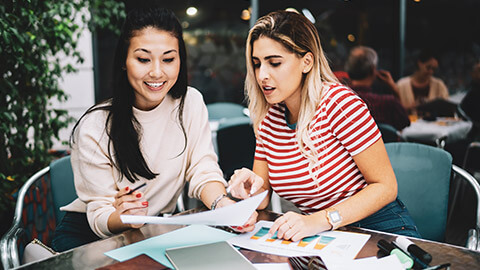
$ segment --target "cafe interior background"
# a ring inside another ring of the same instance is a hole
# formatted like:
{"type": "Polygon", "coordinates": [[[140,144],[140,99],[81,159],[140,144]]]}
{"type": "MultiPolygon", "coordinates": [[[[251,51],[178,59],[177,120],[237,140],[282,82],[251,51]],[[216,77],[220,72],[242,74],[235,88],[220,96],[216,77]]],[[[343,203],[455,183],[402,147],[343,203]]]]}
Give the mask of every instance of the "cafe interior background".
{"type": "MultiPolygon", "coordinates": [[[[288,0],[237,0],[233,1],[211,0],[189,0],[167,1],[159,1],[162,5],[173,10],[184,28],[184,37],[187,47],[189,74],[189,84],[201,91],[207,104],[218,102],[231,102],[245,105],[243,90],[245,74],[245,42],[249,28],[255,19],[275,10],[290,8],[302,13],[314,23],[319,32],[323,47],[334,71],[342,70],[350,48],[357,45],[366,45],[375,49],[379,56],[379,69],[389,70],[395,80],[412,73],[414,69],[414,58],[421,48],[428,47],[438,51],[439,68],[434,75],[444,80],[451,95],[464,92],[471,81],[470,73],[473,63],[480,60],[480,1],[476,0],[305,0],[298,1],[288,0]]],[[[65,75],[61,83],[63,89],[69,97],[66,102],[53,101],[53,106],[67,110],[72,117],[77,118],[92,105],[103,100],[111,95],[109,86],[110,70],[117,37],[112,31],[102,30],[92,33],[86,29],[79,44],[86,61],[77,64],[78,72],[65,75]]],[[[61,131],[60,138],[54,145],[54,150],[68,151],[68,145],[62,142],[67,141],[71,127],[61,131]]],[[[140,1],[124,1],[127,10],[140,1]]]]}

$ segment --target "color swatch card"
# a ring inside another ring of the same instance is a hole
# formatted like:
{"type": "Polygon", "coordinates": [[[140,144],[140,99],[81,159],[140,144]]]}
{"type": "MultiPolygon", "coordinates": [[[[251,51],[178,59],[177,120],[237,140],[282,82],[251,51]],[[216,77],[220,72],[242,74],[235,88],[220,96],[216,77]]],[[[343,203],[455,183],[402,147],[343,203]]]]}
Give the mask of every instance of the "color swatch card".
{"type": "Polygon", "coordinates": [[[328,231],[312,236],[304,238],[299,241],[294,242],[277,238],[276,234],[270,237],[267,235],[269,230],[273,223],[268,221],[259,221],[252,232],[239,235],[228,240],[230,244],[240,247],[266,253],[290,257],[297,256],[314,255],[331,256],[336,258],[353,259],[369,239],[371,235],[357,233],[337,231],[328,231]]]}

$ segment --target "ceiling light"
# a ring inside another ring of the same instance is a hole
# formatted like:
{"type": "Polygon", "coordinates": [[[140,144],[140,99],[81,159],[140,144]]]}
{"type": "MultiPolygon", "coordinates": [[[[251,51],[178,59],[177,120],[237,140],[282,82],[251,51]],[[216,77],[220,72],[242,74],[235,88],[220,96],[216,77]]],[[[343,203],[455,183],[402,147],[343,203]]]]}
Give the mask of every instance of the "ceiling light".
{"type": "Polygon", "coordinates": [[[188,9],[187,7],[186,14],[189,16],[194,16],[196,15],[198,11],[196,7],[189,7],[188,9]]]}

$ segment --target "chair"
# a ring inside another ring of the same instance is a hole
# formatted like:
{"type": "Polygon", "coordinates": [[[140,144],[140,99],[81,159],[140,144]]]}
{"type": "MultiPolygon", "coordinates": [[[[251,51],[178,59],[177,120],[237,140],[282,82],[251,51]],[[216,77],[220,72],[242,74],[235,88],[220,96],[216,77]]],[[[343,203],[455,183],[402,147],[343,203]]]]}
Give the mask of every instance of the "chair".
{"type": "MultiPolygon", "coordinates": [[[[449,153],[442,149],[426,145],[414,143],[399,142],[385,144],[387,152],[398,182],[398,196],[406,205],[422,237],[426,239],[443,242],[445,238],[448,210],[450,186],[453,171],[453,176],[457,176],[471,185],[475,191],[477,198],[480,198],[480,186],[470,174],[464,170],[452,164],[452,158],[449,153]]],[[[467,244],[468,248],[480,250],[478,243],[478,231],[480,227],[480,212],[477,211],[476,220],[476,228],[469,231],[473,235],[467,244]]]]}
{"type": "Polygon", "coordinates": [[[384,143],[393,142],[398,142],[403,141],[397,129],[396,129],[392,126],[388,124],[382,123],[378,123],[377,125],[382,135],[382,140],[383,138],[384,143]]]}
{"type": "Polygon", "coordinates": [[[471,142],[468,146],[466,150],[463,162],[463,168],[475,176],[478,173],[480,173],[480,142],[474,141],[476,142],[471,142]]]}
{"type": "MultiPolygon", "coordinates": [[[[252,169],[256,143],[256,139],[250,119],[247,117],[233,117],[235,118],[226,119],[219,124],[217,132],[217,146],[220,167],[224,173],[224,177],[228,180],[233,174],[235,170],[244,167],[252,169]]],[[[273,212],[282,213],[282,209],[280,197],[274,192],[271,197],[271,204],[273,212]]]]}
{"type": "Polygon", "coordinates": [[[219,160],[219,164],[224,174],[225,179],[229,179],[235,170],[244,167],[252,169],[253,163],[253,159],[255,151],[256,139],[250,119],[247,117],[236,117],[228,119],[220,123],[217,132],[217,143],[219,160]]]}
{"type": "Polygon", "coordinates": [[[29,178],[19,191],[12,226],[2,238],[0,244],[1,257],[3,268],[7,269],[19,266],[26,245],[32,240],[36,238],[45,244],[50,246],[56,226],[65,215],[59,209],[59,207],[67,204],[74,200],[77,196],[75,191],[73,179],[73,174],[70,161],[70,156],[66,156],[54,161],[47,167],[39,171],[29,178]]]}
{"type": "Polygon", "coordinates": [[[219,102],[215,103],[207,104],[207,108],[209,116],[209,120],[218,120],[231,118],[242,117],[246,117],[247,115],[245,114],[247,109],[243,106],[239,104],[227,102],[219,102]]]}

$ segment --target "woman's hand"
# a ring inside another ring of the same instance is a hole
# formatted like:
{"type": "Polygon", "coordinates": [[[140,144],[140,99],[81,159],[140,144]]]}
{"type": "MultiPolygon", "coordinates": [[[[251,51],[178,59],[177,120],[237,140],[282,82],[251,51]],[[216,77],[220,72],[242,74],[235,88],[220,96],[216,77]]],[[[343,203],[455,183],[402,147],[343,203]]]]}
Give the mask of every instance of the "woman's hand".
{"type": "MultiPolygon", "coordinates": [[[[239,232],[249,232],[254,230],[258,215],[257,211],[254,211],[254,212],[247,221],[246,223],[240,226],[231,226],[231,228],[239,232]]],[[[236,203],[236,202],[227,197],[226,197],[219,201],[217,205],[217,209],[229,205],[236,203]]]]}
{"type": "Polygon", "coordinates": [[[230,179],[229,184],[229,191],[232,196],[236,198],[243,199],[248,198],[256,192],[260,190],[260,189],[264,184],[263,178],[254,173],[251,169],[243,168],[242,169],[236,170],[230,179]]]}
{"type": "Polygon", "coordinates": [[[311,215],[303,215],[293,212],[287,212],[282,216],[276,219],[269,231],[269,235],[273,236],[277,231],[277,238],[282,239],[293,241],[297,241],[302,239],[302,238],[314,235],[326,230],[329,230],[331,227],[326,218],[325,211],[320,211],[315,214],[311,215]]]}
{"type": "MultiPolygon", "coordinates": [[[[115,200],[113,204],[115,208],[118,215],[147,215],[148,209],[148,201],[145,200],[142,192],[136,191],[130,194],[131,188],[127,187],[118,192],[115,196],[115,200]]],[[[139,228],[143,226],[143,224],[127,224],[132,228],[139,228]]]]}

